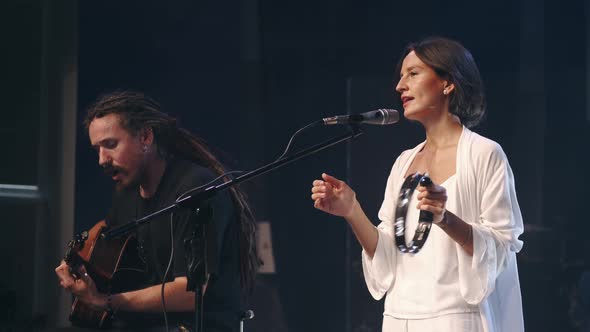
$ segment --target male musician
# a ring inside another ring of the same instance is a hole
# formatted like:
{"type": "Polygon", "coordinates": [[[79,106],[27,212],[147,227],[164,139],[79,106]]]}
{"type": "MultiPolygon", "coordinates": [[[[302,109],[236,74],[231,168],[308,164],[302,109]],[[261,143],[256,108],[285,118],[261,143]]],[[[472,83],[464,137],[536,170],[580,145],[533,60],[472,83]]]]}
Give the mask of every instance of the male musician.
{"type": "MultiPolygon", "coordinates": [[[[112,207],[106,219],[108,226],[115,226],[140,218],[172,204],[181,195],[191,189],[210,182],[225,172],[221,164],[208,150],[202,140],[176,125],[175,119],[160,111],[160,106],[142,93],[123,91],[101,96],[90,108],[84,122],[92,147],[98,152],[99,164],[117,185],[112,207]]],[[[169,327],[190,326],[194,322],[195,292],[187,292],[187,270],[184,239],[190,236],[193,228],[191,212],[187,209],[164,215],[136,230],[139,253],[147,268],[147,281],[133,291],[110,294],[100,293],[85,267],[73,272],[63,261],[56,269],[60,285],[77,297],[79,301],[99,311],[114,312],[113,327],[125,329],[145,329],[164,330],[163,299],[169,327]],[[164,298],[162,298],[162,283],[165,279],[164,298]],[[169,262],[172,248],[174,252],[173,259],[169,262]],[[173,248],[170,242],[173,234],[173,248]]],[[[204,331],[238,331],[242,289],[251,288],[259,262],[256,253],[254,219],[242,193],[236,187],[220,193],[211,200],[214,240],[218,262],[216,271],[212,271],[205,287],[204,306],[204,331]]]]}

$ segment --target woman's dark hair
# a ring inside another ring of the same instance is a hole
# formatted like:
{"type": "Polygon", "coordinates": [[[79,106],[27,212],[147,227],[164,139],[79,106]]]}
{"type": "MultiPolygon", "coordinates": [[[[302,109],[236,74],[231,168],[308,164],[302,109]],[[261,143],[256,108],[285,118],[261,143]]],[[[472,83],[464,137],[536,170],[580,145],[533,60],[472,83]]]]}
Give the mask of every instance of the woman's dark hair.
{"type": "MultiPolygon", "coordinates": [[[[100,97],[96,102],[89,107],[84,123],[87,132],[90,124],[95,118],[100,118],[110,114],[115,114],[119,116],[120,124],[123,128],[133,135],[138,135],[143,128],[151,128],[154,136],[155,145],[160,156],[166,159],[172,156],[191,161],[209,169],[217,175],[225,174],[225,168],[209,150],[204,141],[184,129],[177,126],[176,119],[161,111],[158,103],[140,92],[128,91],[117,91],[100,97]]],[[[254,280],[260,263],[256,247],[256,226],[253,214],[246,200],[245,194],[235,185],[229,188],[240,219],[240,230],[239,234],[240,246],[240,279],[243,289],[253,290],[254,280]]]]}
{"type": "Polygon", "coordinates": [[[397,71],[399,74],[404,58],[413,51],[420,60],[433,69],[440,78],[447,80],[454,84],[454,89],[450,95],[450,100],[449,111],[460,118],[462,124],[469,128],[476,126],[483,118],[485,114],[485,97],[483,83],[478,69],[470,52],[459,43],[449,39],[438,37],[430,37],[418,42],[410,43],[405,49],[397,65],[397,71]]]}

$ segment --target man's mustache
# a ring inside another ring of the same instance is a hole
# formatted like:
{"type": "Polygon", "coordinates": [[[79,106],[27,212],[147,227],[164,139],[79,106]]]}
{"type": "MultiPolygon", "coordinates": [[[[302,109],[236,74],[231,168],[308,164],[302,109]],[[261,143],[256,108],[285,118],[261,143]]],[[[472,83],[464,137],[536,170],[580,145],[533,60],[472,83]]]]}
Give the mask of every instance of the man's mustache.
{"type": "Polygon", "coordinates": [[[112,164],[108,164],[104,166],[103,167],[103,171],[106,175],[110,177],[114,176],[118,173],[120,173],[124,172],[124,169],[121,168],[113,165],[112,164]]]}

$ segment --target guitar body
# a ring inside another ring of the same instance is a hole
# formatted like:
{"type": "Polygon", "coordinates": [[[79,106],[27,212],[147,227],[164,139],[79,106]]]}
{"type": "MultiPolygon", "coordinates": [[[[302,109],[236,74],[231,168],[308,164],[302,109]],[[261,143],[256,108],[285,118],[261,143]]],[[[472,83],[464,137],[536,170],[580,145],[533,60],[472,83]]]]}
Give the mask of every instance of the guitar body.
{"type": "MultiPolygon", "coordinates": [[[[79,266],[84,265],[88,273],[95,283],[99,292],[104,294],[117,293],[136,289],[145,278],[145,268],[141,262],[138,250],[137,240],[133,236],[109,240],[105,240],[100,236],[107,226],[104,220],[99,222],[88,231],[76,236],[68,245],[68,250],[64,259],[76,277],[79,266]]],[[[105,311],[98,311],[91,308],[76,298],[72,305],[70,320],[74,325],[83,327],[104,328],[110,325],[111,312],[105,311]]]]}

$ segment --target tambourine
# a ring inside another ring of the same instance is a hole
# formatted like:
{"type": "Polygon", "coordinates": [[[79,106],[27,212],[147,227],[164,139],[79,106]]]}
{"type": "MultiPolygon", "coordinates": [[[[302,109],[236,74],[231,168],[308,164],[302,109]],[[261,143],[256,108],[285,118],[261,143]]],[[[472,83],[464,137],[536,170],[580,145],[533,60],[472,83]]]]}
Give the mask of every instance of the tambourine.
{"type": "Polygon", "coordinates": [[[431,211],[420,210],[419,221],[412,240],[408,245],[406,245],[405,236],[405,228],[408,205],[414,191],[419,183],[423,186],[428,186],[433,183],[430,178],[425,174],[417,173],[407,176],[401,188],[396,209],[394,231],[395,229],[395,240],[397,248],[403,253],[417,253],[423,246],[427,239],[432,226],[433,216],[431,211]]]}

